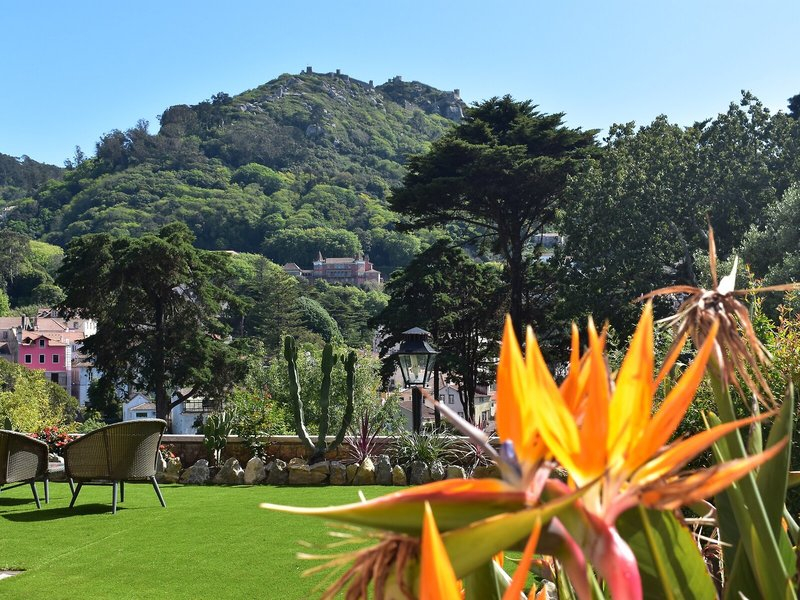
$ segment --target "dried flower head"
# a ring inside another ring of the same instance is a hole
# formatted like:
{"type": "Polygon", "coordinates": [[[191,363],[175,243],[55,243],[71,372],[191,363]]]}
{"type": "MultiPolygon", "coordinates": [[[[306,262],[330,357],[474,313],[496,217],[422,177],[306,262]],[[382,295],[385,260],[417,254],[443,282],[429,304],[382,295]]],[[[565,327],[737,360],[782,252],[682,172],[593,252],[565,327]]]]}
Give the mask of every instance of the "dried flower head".
{"type": "Polygon", "coordinates": [[[744,393],[740,381],[760,401],[769,406],[775,406],[775,399],[762,373],[762,368],[768,366],[771,360],[768,352],[757,336],[750,318],[748,308],[738,299],[747,294],[798,289],[798,284],[787,284],[744,290],[736,290],[735,285],[738,257],[734,261],[731,272],[717,281],[717,260],[713,229],[709,226],[709,256],[712,281],[712,289],[708,290],[697,287],[682,285],[670,286],[653,291],[640,297],[639,301],[670,294],[689,294],[675,314],[661,321],[674,325],[677,335],[669,354],[682,346],[687,336],[691,336],[696,348],[702,347],[714,323],[719,323],[713,353],[720,376],[725,384],[733,384],[744,397],[744,393]]]}
{"type": "Polygon", "coordinates": [[[336,570],[345,565],[351,565],[322,594],[323,600],[336,598],[343,590],[345,600],[356,600],[369,598],[368,590],[372,587],[375,600],[382,600],[388,594],[387,583],[392,580],[390,597],[403,597],[413,600],[414,596],[406,571],[411,562],[418,560],[420,540],[414,536],[377,531],[367,531],[357,527],[348,527],[338,523],[337,527],[347,531],[331,531],[329,535],[339,538],[339,542],[328,545],[328,550],[342,546],[377,541],[374,545],[354,551],[337,554],[320,554],[299,553],[297,558],[326,561],[322,564],[306,570],[302,575],[307,576],[323,571],[336,570]]]}

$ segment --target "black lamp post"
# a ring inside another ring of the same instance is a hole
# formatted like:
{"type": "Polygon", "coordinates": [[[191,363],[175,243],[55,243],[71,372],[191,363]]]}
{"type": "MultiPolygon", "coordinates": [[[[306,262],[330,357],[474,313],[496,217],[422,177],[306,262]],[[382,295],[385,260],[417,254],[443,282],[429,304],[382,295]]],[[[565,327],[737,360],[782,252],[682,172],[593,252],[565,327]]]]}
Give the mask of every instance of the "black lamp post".
{"type": "Polygon", "coordinates": [[[401,341],[397,350],[394,354],[398,359],[405,387],[412,388],[412,425],[414,433],[420,433],[422,418],[422,394],[420,388],[425,387],[430,376],[433,371],[433,367],[438,351],[426,341],[430,333],[420,328],[416,327],[403,332],[401,341]]]}

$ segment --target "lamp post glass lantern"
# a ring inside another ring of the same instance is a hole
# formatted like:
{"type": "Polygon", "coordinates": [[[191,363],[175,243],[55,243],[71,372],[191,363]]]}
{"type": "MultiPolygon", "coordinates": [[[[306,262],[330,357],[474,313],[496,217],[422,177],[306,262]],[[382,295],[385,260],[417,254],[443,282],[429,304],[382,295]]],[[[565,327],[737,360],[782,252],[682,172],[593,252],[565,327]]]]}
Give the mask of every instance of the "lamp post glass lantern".
{"type": "Polygon", "coordinates": [[[412,422],[413,430],[418,433],[421,429],[422,397],[419,387],[425,387],[432,372],[438,351],[426,341],[430,333],[420,328],[416,327],[402,333],[403,338],[395,354],[398,360],[405,387],[412,387],[412,422]]]}

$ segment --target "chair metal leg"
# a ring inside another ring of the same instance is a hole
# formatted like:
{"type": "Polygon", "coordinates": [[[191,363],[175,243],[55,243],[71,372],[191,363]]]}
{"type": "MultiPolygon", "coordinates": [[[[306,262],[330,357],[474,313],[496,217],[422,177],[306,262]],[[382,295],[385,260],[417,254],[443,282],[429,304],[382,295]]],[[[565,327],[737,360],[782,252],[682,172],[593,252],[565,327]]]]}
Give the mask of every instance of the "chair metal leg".
{"type": "Polygon", "coordinates": [[[83,483],[79,482],[73,493],[72,499],[69,505],[69,509],[73,507],[82,487],[83,483]]]}
{"type": "Polygon", "coordinates": [[[71,493],[72,494],[74,495],[75,493],[75,487],[72,478],[70,478],[69,481],[69,485],[71,493]]]}
{"type": "Polygon", "coordinates": [[[120,502],[124,502],[124,481],[121,481],[119,482],[120,486],[120,502]]]}
{"type": "Polygon", "coordinates": [[[116,514],[117,506],[117,481],[112,481],[112,514],[116,514]]]}
{"type": "Polygon", "coordinates": [[[39,499],[37,490],[35,485],[35,481],[30,481],[30,484],[36,504],[38,510],[39,509],[41,508],[40,500],[39,499]]]}
{"type": "Polygon", "coordinates": [[[49,504],[50,495],[49,490],[49,477],[45,474],[44,481],[45,503],[49,504]]]}
{"type": "Polygon", "coordinates": [[[166,508],[166,505],[159,487],[156,479],[153,475],[150,479],[153,486],[157,495],[162,506],[162,507],[166,508]]]}

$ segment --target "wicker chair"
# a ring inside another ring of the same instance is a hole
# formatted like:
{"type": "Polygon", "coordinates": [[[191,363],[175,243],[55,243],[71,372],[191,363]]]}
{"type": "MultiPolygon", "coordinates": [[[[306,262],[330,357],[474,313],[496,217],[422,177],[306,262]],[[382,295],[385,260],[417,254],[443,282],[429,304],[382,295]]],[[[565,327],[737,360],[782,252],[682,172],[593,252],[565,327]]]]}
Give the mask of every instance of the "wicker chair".
{"type": "Polygon", "coordinates": [[[27,484],[31,487],[37,508],[42,508],[35,485],[36,480],[46,476],[48,465],[48,447],[46,443],[32,438],[24,434],[6,430],[0,430],[0,489],[9,484],[15,484],[4,488],[9,489],[27,484]]]}
{"type": "Polygon", "coordinates": [[[65,445],[63,449],[65,464],[66,476],[78,483],[69,506],[73,507],[83,485],[112,484],[112,513],[116,513],[117,505],[117,484],[120,483],[120,502],[124,501],[124,482],[129,481],[150,481],[162,506],[166,506],[155,477],[159,445],[167,422],[159,419],[139,419],[106,426],[83,436],[65,445]]]}

